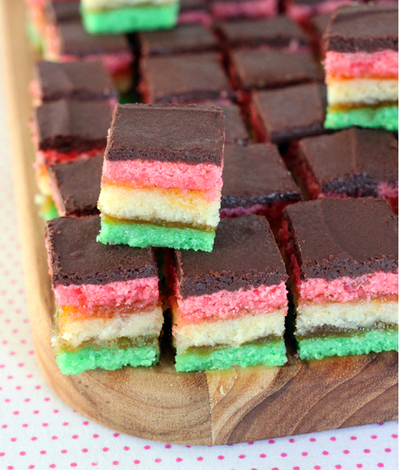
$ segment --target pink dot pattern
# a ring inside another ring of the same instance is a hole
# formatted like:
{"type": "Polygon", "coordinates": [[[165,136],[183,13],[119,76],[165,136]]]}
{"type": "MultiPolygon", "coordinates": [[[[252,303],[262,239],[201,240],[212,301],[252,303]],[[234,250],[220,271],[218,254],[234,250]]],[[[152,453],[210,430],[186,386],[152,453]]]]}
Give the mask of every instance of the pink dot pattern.
{"type": "Polygon", "coordinates": [[[71,409],[50,389],[39,372],[35,361],[29,325],[29,319],[25,294],[22,262],[11,175],[11,165],[6,146],[8,141],[3,133],[8,122],[4,111],[4,98],[0,93],[0,139],[2,146],[0,157],[1,188],[0,195],[0,435],[0,469],[14,470],[27,469],[89,469],[131,468],[168,470],[178,468],[196,470],[215,468],[222,470],[278,470],[383,469],[390,470],[397,468],[398,450],[398,428],[396,422],[373,424],[367,426],[332,431],[217,447],[183,446],[148,441],[120,434],[88,420],[71,409]]]}

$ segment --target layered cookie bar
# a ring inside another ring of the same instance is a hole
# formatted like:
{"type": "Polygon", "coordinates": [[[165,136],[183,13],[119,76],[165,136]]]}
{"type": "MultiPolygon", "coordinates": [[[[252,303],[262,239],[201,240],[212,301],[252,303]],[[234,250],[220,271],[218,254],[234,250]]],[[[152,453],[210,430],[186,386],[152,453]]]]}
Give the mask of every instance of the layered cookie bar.
{"type": "Polygon", "coordinates": [[[333,15],[324,38],[326,80],[328,97],[328,105],[325,126],[331,129],[338,129],[353,126],[372,128],[382,128],[392,131],[398,131],[398,8],[394,5],[369,4],[339,8],[333,15]]]}
{"type": "Polygon", "coordinates": [[[197,54],[182,54],[165,57],[146,57],[141,60],[141,81],[139,88],[145,103],[168,103],[181,104],[200,103],[217,100],[226,103],[235,96],[224,72],[220,55],[215,52],[205,52],[197,54]]]}
{"type": "Polygon", "coordinates": [[[176,24],[179,7],[179,0],[81,0],[81,7],[82,15],[85,27],[90,34],[107,34],[126,33],[147,30],[153,30],[171,28],[176,24]]]}
{"type": "Polygon", "coordinates": [[[264,89],[279,88],[292,85],[323,80],[323,74],[319,65],[310,52],[294,53],[281,50],[271,50],[255,49],[253,50],[233,50],[230,54],[230,71],[231,79],[235,86],[245,91],[257,89],[264,89]]]}
{"type": "Polygon", "coordinates": [[[103,154],[96,157],[49,166],[48,171],[52,196],[59,215],[71,217],[81,217],[99,214],[97,206],[100,190],[103,160],[103,154]]]}
{"type": "Polygon", "coordinates": [[[251,213],[265,215],[271,223],[278,221],[282,216],[282,210],[289,204],[302,200],[300,190],[296,185],[284,164],[276,146],[272,144],[252,144],[245,146],[230,145],[225,146],[224,159],[223,183],[220,214],[222,218],[243,216],[251,213]]]}
{"type": "Polygon", "coordinates": [[[398,142],[391,133],[381,130],[351,128],[334,134],[303,139],[298,142],[295,163],[292,169],[310,198],[329,197],[385,197],[396,212],[398,205],[398,142]]]}
{"type": "Polygon", "coordinates": [[[232,103],[221,104],[217,102],[207,102],[207,106],[214,107],[220,107],[222,110],[224,115],[225,129],[225,144],[230,144],[234,143],[240,145],[244,145],[251,141],[251,136],[250,138],[249,132],[243,119],[240,107],[236,104],[232,103]]]}
{"type": "Polygon", "coordinates": [[[139,33],[139,39],[141,47],[142,55],[151,56],[165,56],[175,54],[191,53],[213,51],[218,50],[218,42],[216,38],[213,34],[210,29],[201,24],[196,24],[192,25],[186,24],[176,26],[173,30],[163,31],[145,32],[139,33]]]}
{"type": "Polygon", "coordinates": [[[180,7],[178,19],[178,24],[195,24],[197,23],[202,24],[205,26],[210,26],[212,22],[211,15],[208,6],[208,0],[180,0],[180,7]]]}
{"type": "Polygon", "coordinates": [[[118,89],[123,92],[129,89],[132,81],[132,72],[133,54],[129,45],[128,38],[124,35],[92,35],[86,32],[80,20],[59,23],[55,26],[53,35],[48,37],[47,46],[44,54],[44,58],[51,61],[60,62],[89,61],[97,60],[102,62],[109,73],[112,77],[118,89]]]}
{"type": "Polygon", "coordinates": [[[284,223],[281,236],[291,270],[292,290],[296,309],[295,334],[301,359],[320,359],[326,356],[360,354],[398,349],[398,237],[397,220],[386,201],[372,198],[354,199],[334,199],[326,198],[288,206],[284,212],[284,223]]]}
{"type": "Polygon", "coordinates": [[[120,244],[143,247],[148,246],[157,246],[208,251],[212,250],[216,228],[218,224],[222,182],[224,129],[222,110],[213,108],[129,104],[116,106],[104,160],[101,190],[98,206],[101,212],[102,226],[98,240],[103,243],[120,244]]]}
{"type": "Polygon", "coordinates": [[[324,86],[316,83],[311,83],[282,89],[258,91],[252,94],[252,101],[250,105],[250,117],[254,131],[260,141],[281,144],[292,140],[325,133],[324,123],[326,104],[326,90],[324,86]]]}
{"type": "Polygon", "coordinates": [[[31,87],[34,103],[37,106],[43,103],[65,99],[69,99],[81,101],[100,101],[105,100],[109,102],[111,108],[113,109],[118,100],[118,92],[113,83],[109,74],[101,62],[70,62],[60,63],[45,61],[38,61],[35,66],[35,77],[31,87]]]}
{"type": "Polygon", "coordinates": [[[209,8],[214,19],[220,20],[229,19],[252,18],[267,18],[275,16],[278,11],[278,0],[210,0],[209,8]]]}
{"type": "Polygon", "coordinates": [[[283,335],[285,327],[285,316],[288,310],[286,284],[287,276],[283,262],[266,219],[262,216],[250,215],[234,219],[223,219],[218,227],[214,250],[211,254],[189,251],[175,251],[170,268],[174,293],[171,299],[173,322],[173,338],[176,349],[176,370],[183,371],[225,369],[235,366],[243,367],[260,364],[271,366],[282,366],[287,360],[283,335]]]}
{"type": "Polygon", "coordinates": [[[292,20],[285,16],[281,15],[274,18],[267,19],[232,21],[221,21],[216,24],[216,28],[224,42],[226,48],[264,48],[276,48],[288,50],[292,52],[296,52],[308,50],[309,40],[305,32],[292,20]]]}
{"type": "Polygon", "coordinates": [[[62,217],[47,223],[46,238],[51,278],[57,306],[52,342],[57,358],[57,364],[63,374],[78,374],[84,371],[97,368],[113,370],[126,366],[150,366],[155,364],[159,357],[159,338],[163,322],[163,315],[160,303],[157,267],[154,253],[151,248],[139,249],[123,246],[107,246],[96,242],[96,236],[100,228],[99,216],[78,219],[62,217]]]}

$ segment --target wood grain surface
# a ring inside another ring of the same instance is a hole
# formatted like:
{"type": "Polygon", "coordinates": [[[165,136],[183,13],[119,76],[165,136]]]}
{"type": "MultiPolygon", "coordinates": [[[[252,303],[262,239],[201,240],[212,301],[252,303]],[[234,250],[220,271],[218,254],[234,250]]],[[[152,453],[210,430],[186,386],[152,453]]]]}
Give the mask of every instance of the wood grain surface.
{"type": "Polygon", "coordinates": [[[12,144],[15,190],[22,246],[30,319],[37,363],[47,382],[63,400],[81,414],[114,430],[147,439],[189,445],[206,445],[244,442],[385,421],[397,419],[397,353],[387,353],[303,362],[290,355],[288,365],[280,368],[257,367],[246,369],[237,368],[224,372],[190,373],[177,373],[174,368],[172,354],[166,350],[159,365],[153,368],[125,369],[112,372],[97,370],[74,376],[63,376],[58,369],[50,343],[54,302],[49,280],[44,243],[44,226],[34,202],[36,188],[32,167],[34,152],[28,129],[28,121],[31,115],[31,100],[27,88],[32,72],[33,59],[24,32],[24,0],[1,0],[0,31],[3,35],[1,43],[6,79],[9,118],[12,144]]]}

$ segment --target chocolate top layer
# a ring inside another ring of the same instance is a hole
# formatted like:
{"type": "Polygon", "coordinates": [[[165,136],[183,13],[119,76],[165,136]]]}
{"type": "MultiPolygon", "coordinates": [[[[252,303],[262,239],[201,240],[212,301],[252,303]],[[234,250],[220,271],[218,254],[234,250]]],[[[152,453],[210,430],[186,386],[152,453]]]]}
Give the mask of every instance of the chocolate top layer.
{"type": "Polygon", "coordinates": [[[250,136],[248,131],[244,123],[243,119],[241,115],[241,111],[239,106],[235,104],[220,105],[218,102],[211,102],[207,104],[210,107],[220,107],[222,110],[224,115],[225,129],[225,144],[234,143],[238,144],[242,144],[250,141],[250,136]]]}
{"type": "Polygon", "coordinates": [[[277,201],[289,199],[301,200],[300,190],[296,185],[284,164],[276,146],[272,144],[253,144],[248,146],[226,145],[224,155],[223,185],[221,207],[224,208],[235,207],[239,205],[247,207],[256,204],[271,204],[277,201]]]}
{"type": "Polygon", "coordinates": [[[194,10],[207,10],[208,0],[181,0],[180,5],[180,12],[184,12],[194,10]]]}
{"type": "Polygon", "coordinates": [[[47,1],[45,4],[45,9],[46,21],[51,23],[54,25],[58,25],[59,23],[74,20],[80,20],[81,17],[80,12],[80,2],[78,1],[47,1]]]}
{"type": "Polygon", "coordinates": [[[98,54],[111,53],[125,51],[130,51],[128,40],[125,35],[94,35],[87,33],[80,21],[59,23],[58,28],[60,43],[60,53],[63,55],[74,55],[80,57],[92,54],[98,54]]]}
{"type": "Polygon", "coordinates": [[[208,295],[222,290],[235,291],[241,288],[246,290],[264,285],[270,286],[288,280],[283,261],[267,221],[263,216],[251,215],[232,219],[222,219],[217,229],[213,253],[196,252],[191,250],[185,251],[175,251],[175,264],[182,297],[208,295]]]}
{"type": "Polygon", "coordinates": [[[310,23],[315,33],[318,40],[321,41],[328,26],[332,16],[332,13],[326,13],[314,16],[310,19],[310,23]]]}
{"type": "Polygon", "coordinates": [[[387,202],[381,199],[367,198],[337,198],[326,198],[307,202],[288,206],[284,212],[284,217],[289,223],[289,228],[292,235],[295,247],[295,252],[300,268],[301,279],[320,278],[331,280],[345,276],[354,277],[379,271],[390,272],[396,272],[398,264],[398,238],[397,219],[387,202]]]}
{"type": "Polygon", "coordinates": [[[155,56],[160,55],[166,55],[190,52],[199,52],[204,51],[217,50],[218,46],[218,42],[210,30],[201,24],[182,24],[176,26],[174,29],[165,31],[144,32],[139,35],[143,53],[155,56]]]}
{"type": "Polygon", "coordinates": [[[265,88],[275,88],[295,84],[321,80],[323,76],[321,68],[314,59],[311,53],[290,53],[285,51],[275,50],[237,50],[232,53],[232,60],[242,86],[246,90],[265,88]]]}
{"type": "Polygon", "coordinates": [[[107,133],[110,126],[111,118],[111,109],[107,102],[101,101],[90,101],[84,102],[69,100],[54,101],[56,102],[45,103],[35,109],[35,116],[38,139],[39,149],[44,150],[55,149],[62,153],[67,153],[74,150],[88,150],[92,148],[96,148],[105,147],[107,140],[107,133]]]}
{"type": "Polygon", "coordinates": [[[262,125],[265,129],[271,142],[276,143],[281,143],[293,139],[298,139],[304,137],[321,134],[325,132],[323,125],[325,117],[326,101],[326,90],[325,86],[317,84],[306,84],[277,90],[268,90],[254,93],[253,101],[262,125]]]}
{"type": "Polygon", "coordinates": [[[370,188],[370,194],[363,195],[377,196],[376,189],[379,182],[398,181],[398,143],[392,134],[386,131],[351,128],[344,131],[328,135],[305,139],[299,142],[299,152],[302,158],[306,160],[308,166],[323,192],[333,191],[344,192],[352,196],[358,196],[357,175],[362,179],[362,183],[370,188]]]}
{"type": "Polygon", "coordinates": [[[101,62],[68,62],[62,63],[43,61],[39,61],[36,66],[36,75],[41,94],[42,101],[56,101],[64,98],[84,100],[105,99],[113,97],[118,98],[118,93],[107,71],[101,62]]]}
{"type": "Polygon", "coordinates": [[[197,102],[207,100],[212,100],[230,98],[233,94],[230,85],[222,67],[218,54],[210,52],[209,53],[193,54],[184,54],[166,57],[152,57],[142,61],[143,73],[146,79],[146,87],[150,102],[165,103],[173,102],[178,103],[197,102]]]}
{"type": "Polygon", "coordinates": [[[370,52],[381,51],[387,49],[398,51],[398,9],[397,5],[368,4],[362,5],[343,6],[337,9],[333,15],[330,23],[324,37],[324,45],[325,51],[348,52],[356,52],[361,51],[370,52]]]}
{"type": "Polygon", "coordinates": [[[115,282],[125,282],[131,280],[157,276],[157,270],[155,258],[152,248],[133,248],[126,245],[106,245],[95,241],[100,229],[100,216],[92,217],[75,218],[63,217],[54,219],[46,224],[46,238],[48,246],[48,252],[53,288],[60,284],[64,286],[90,284],[100,285],[115,282]]]}
{"type": "Polygon", "coordinates": [[[98,214],[97,203],[99,198],[102,172],[103,156],[99,156],[93,158],[55,165],[48,167],[48,172],[54,187],[57,193],[57,198],[60,204],[62,211],[62,215],[79,217],[98,214]]]}
{"type": "Polygon", "coordinates": [[[218,108],[208,108],[191,106],[127,104],[125,105],[116,105],[105,155],[105,158],[112,161],[141,159],[171,162],[182,162],[191,164],[210,163],[221,167],[224,137],[224,120],[222,110],[218,108]]]}
{"type": "Polygon", "coordinates": [[[286,47],[293,43],[302,46],[308,45],[309,41],[307,36],[303,30],[292,20],[286,16],[282,15],[272,19],[229,21],[220,22],[217,26],[225,41],[232,47],[238,47],[242,46],[255,47],[266,45],[274,47],[286,47]]]}

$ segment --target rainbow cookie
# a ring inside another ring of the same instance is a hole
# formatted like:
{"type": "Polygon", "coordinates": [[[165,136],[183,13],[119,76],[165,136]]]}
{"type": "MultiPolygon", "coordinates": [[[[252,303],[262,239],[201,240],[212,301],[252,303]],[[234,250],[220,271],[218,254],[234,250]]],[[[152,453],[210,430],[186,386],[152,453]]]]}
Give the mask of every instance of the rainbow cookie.
{"type": "Polygon", "coordinates": [[[281,238],[290,266],[294,301],[296,310],[295,334],[301,359],[320,359],[326,356],[360,354],[398,349],[398,246],[397,219],[385,200],[371,198],[347,199],[325,198],[288,206],[284,212],[284,223],[281,232],[281,238]]]}
{"type": "Polygon", "coordinates": [[[155,364],[159,357],[159,338],[163,322],[163,316],[159,294],[157,266],[154,253],[151,248],[137,249],[124,246],[107,246],[95,241],[100,225],[99,216],[76,219],[62,217],[47,223],[46,238],[51,278],[57,306],[52,342],[57,358],[57,364],[63,374],[78,374],[86,370],[97,368],[113,370],[126,366],[150,366],[155,364]]]}
{"type": "Polygon", "coordinates": [[[328,104],[325,127],[331,129],[339,129],[356,125],[368,128],[381,128],[392,131],[398,131],[398,8],[394,5],[381,5],[369,4],[355,6],[341,7],[333,14],[324,38],[325,64],[328,104]]]}
{"type": "Polygon", "coordinates": [[[297,143],[297,154],[294,159],[292,170],[310,199],[316,199],[320,197],[385,197],[396,212],[398,205],[398,142],[392,134],[383,130],[361,129],[353,127],[333,134],[303,139],[297,143]]]}
{"type": "Polygon", "coordinates": [[[82,16],[85,27],[90,34],[107,34],[126,33],[138,31],[145,31],[171,28],[176,25],[179,7],[179,0],[81,0],[81,7],[82,16]]]}
{"type": "Polygon", "coordinates": [[[285,317],[288,309],[286,285],[287,276],[283,262],[266,219],[262,216],[250,215],[234,219],[223,219],[218,227],[214,250],[211,254],[189,251],[175,251],[170,266],[174,294],[171,299],[173,322],[173,337],[176,350],[176,370],[183,371],[225,369],[235,366],[243,367],[260,364],[271,366],[282,366],[287,360],[283,335],[285,327],[285,317]]]}
{"type": "Polygon", "coordinates": [[[102,226],[98,240],[103,243],[120,244],[143,247],[148,246],[158,246],[211,251],[218,222],[222,183],[223,151],[224,130],[222,110],[213,108],[130,104],[116,106],[114,113],[104,160],[101,190],[98,205],[101,212],[102,226]]]}

